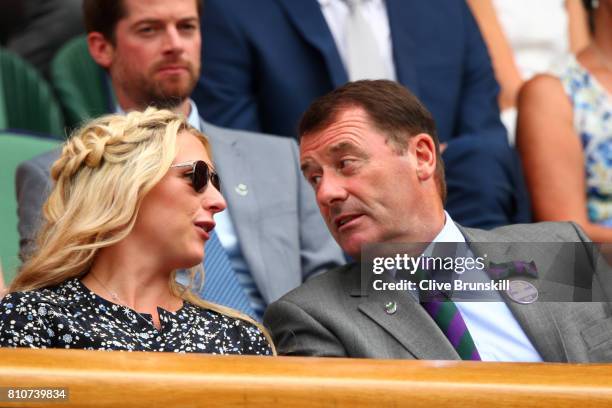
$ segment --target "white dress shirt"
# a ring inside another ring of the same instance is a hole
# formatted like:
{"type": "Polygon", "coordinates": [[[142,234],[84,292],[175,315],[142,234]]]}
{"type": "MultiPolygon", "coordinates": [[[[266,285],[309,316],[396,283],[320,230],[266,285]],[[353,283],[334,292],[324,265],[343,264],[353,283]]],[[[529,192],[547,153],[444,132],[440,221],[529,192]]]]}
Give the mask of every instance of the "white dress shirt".
{"type": "MultiPolygon", "coordinates": [[[[462,302],[455,302],[462,316],[483,361],[541,362],[543,360],[497,291],[498,301],[462,302]]],[[[445,225],[432,242],[451,242],[466,243],[465,238],[452,220],[449,214],[445,212],[445,225]]],[[[482,279],[486,280],[490,279],[483,270],[470,270],[469,273],[480,274],[482,279]]],[[[466,255],[474,257],[471,252],[466,255]]]]}

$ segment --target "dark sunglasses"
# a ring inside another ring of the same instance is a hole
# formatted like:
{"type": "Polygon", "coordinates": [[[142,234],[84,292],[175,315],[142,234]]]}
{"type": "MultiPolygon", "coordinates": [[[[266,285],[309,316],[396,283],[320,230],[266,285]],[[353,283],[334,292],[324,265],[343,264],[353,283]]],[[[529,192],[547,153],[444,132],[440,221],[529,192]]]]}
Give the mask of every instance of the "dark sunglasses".
{"type": "Polygon", "coordinates": [[[184,175],[190,175],[192,186],[197,193],[203,192],[207,186],[209,180],[218,191],[221,191],[220,180],[218,174],[209,167],[207,163],[201,160],[196,161],[176,164],[171,166],[171,168],[190,167],[192,170],[184,175]]]}

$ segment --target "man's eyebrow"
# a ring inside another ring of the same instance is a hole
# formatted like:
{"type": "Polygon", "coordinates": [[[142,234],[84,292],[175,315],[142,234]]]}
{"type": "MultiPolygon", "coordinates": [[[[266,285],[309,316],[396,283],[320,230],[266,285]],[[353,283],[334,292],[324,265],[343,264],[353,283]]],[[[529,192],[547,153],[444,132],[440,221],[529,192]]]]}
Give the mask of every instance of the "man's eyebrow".
{"type": "MultiPolygon", "coordinates": [[[[165,24],[164,20],[160,19],[152,18],[153,17],[149,18],[146,18],[139,20],[136,21],[130,26],[135,27],[146,24],[165,24]]],[[[199,22],[199,19],[195,16],[186,16],[188,17],[181,18],[176,22],[181,24],[188,23],[192,23],[199,22]]]]}
{"type": "Polygon", "coordinates": [[[343,141],[329,147],[327,154],[331,156],[335,156],[346,153],[351,153],[361,157],[367,156],[363,150],[359,147],[353,143],[343,141]]]}
{"type": "Polygon", "coordinates": [[[162,22],[161,20],[153,18],[146,18],[144,19],[138,20],[133,23],[132,26],[133,27],[134,27],[145,24],[158,24],[162,22]]]}
{"type": "Polygon", "coordinates": [[[315,167],[315,165],[312,160],[305,160],[300,166],[302,173],[305,173],[315,167]]]}

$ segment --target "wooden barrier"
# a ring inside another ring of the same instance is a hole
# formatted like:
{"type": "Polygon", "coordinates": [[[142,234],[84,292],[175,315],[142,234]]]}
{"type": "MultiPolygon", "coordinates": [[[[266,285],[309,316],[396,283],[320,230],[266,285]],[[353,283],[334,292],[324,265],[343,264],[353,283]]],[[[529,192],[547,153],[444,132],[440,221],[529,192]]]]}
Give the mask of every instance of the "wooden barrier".
{"type": "Polygon", "coordinates": [[[68,399],[51,404],[15,400],[0,402],[0,406],[115,407],[284,407],[446,407],[612,407],[612,365],[600,364],[501,363],[379,360],[273,357],[246,357],[185,354],[108,352],[73,350],[0,349],[0,387],[48,388],[62,387],[68,389],[68,399]]]}

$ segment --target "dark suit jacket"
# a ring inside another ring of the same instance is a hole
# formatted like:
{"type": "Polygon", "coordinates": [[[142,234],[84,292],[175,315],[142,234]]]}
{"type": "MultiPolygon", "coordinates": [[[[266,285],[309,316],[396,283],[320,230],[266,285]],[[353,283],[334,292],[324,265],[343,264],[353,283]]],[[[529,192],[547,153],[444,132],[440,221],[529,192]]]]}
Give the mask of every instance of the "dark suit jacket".
{"type": "MultiPolygon", "coordinates": [[[[313,193],[299,171],[297,146],[294,141],[284,138],[224,129],[202,122],[202,127],[211,142],[215,164],[222,180],[222,189],[239,241],[244,258],[264,300],[269,303],[297,286],[308,277],[344,263],[343,254],[329,233],[316,206],[313,193]],[[246,187],[247,193],[243,190],[236,189],[241,184],[246,187]],[[276,160],[264,160],[274,156],[276,160]]],[[[56,150],[36,157],[21,164],[16,172],[20,242],[22,250],[31,242],[39,224],[41,209],[51,185],[49,169],[60,153],[56,150]]]]}
{"type": "MultiPolygon", "coordinates": [[[[321,356],[409,359],[432,359],[455,360],[459,358],[452,345],[420,304],[408,293],[396,291],[374,291],[370,285],[361,288],[360,269],[358,265],[349,265],[336,269],[309,281],[269,306],[264,318],[265,325],[270,328],[279,354],[321,356]],[[397,311],[392,314],[385,313],[386,302],[397,302],[397,311]]],[[[514,302],[505,297],[508,307],[545,362],[581,362],[612,361],[612,310],[609,302],[537,302],[525,305],[514,302]]],[[[594,265],[587,237],[574,225],[569,223],[542,223],[504,227],[490,232],[473,229],[461,229],[474,253],[482,254],[483,243],[504,243],[486,251],[492,261],[505,262],[519,260],[533,260],[555,276],[571,275],[575,265],[594,265]],[[576,241],[574,253],[546,251],[536,245],[517,245],[521,242],[567,243],[576,241]]],[[[555,290],[557,299],[572,299],[577,289],[571,285],[564,285],[547,275],[546,279],[531,280],[541,292],[555,290]]],[[[610,288],[609,268],[603,275],[592,275],[597,284],[610,288]]]]}
{"type": "MultiPolygon", "coordinates": [[[[202,50],[203,68],[201,78],[193,96],[203,117],[215,124],[232,128],[247,129],[280,135],[295,136],[297,123],[301,115],[314,99],[347,82],[348,78],[331,34],[316,0],[206,0],[202,19],[202,50]]],[[[506,140],[506,133],[500,121],[496,98],[498,90],[487,51],[477,26],[464,0],[386,0],[393,47],[393,55],[398,81],[418,96],[435,117],[441,142],[466,135],[506,140]]]]}

